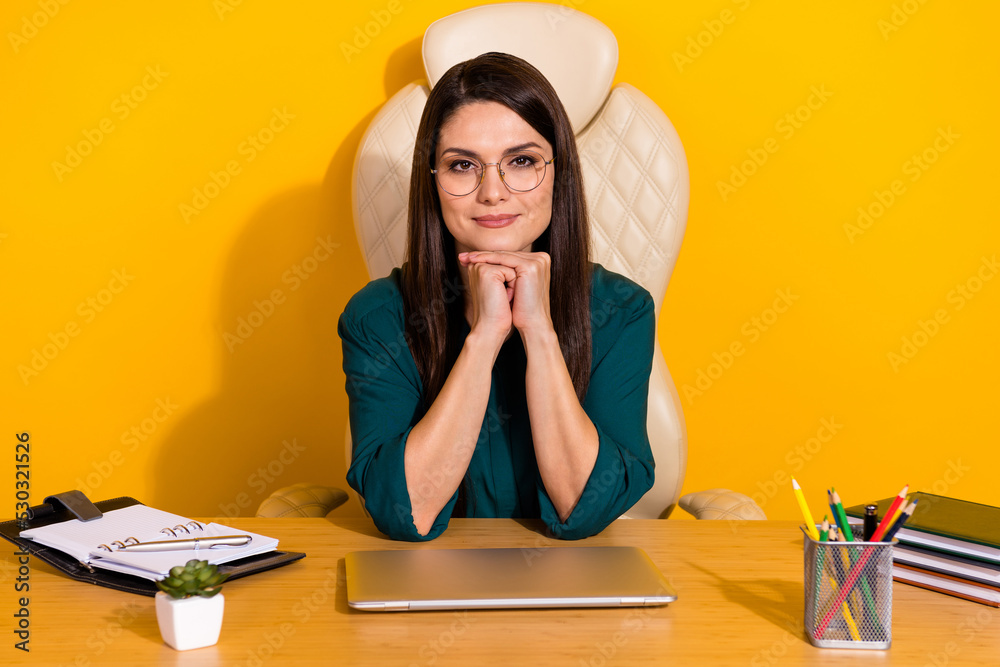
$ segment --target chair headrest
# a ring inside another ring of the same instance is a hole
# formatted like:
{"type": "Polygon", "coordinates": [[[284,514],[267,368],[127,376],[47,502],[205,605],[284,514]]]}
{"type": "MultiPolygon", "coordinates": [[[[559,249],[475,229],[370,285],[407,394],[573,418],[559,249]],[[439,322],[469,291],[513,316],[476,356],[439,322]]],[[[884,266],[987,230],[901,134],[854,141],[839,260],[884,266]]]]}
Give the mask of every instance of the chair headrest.
{"type": "Polygon", "coordinates": [[[539,69],[553,85],[568,114],[575,132],[579,133],[597,113],[608,96],[618,64],[618,45],[613,33],[601,22],[577,10],[561,5],[537,3],[507,3],[476,7],[443,18],[433,23],[425,33],[423,41],[423,59],[429,83],[432,88],[448,69],[458,63],[491,51],[508,53],[524,59],[539,69]]]}

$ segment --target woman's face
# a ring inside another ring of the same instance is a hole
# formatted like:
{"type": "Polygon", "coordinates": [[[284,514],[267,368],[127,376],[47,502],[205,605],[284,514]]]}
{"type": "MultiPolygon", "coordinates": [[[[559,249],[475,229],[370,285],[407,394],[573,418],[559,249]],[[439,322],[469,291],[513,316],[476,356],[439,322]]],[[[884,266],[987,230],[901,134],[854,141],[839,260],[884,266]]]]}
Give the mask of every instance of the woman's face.
{"type": "MultiPolygon", "coordinates": [[[[555,162],[547,166],[542,182],[534,189],[527,192],[511,191],[501,180],[496,166],[486,166],[482,182],[474,192],[461,197],[453,196],[437,185],[444,223],[454,238],[458,252],[478,250],[530,251],[532,243],[547,229],[551,218],[555,162]]],[[[497,102],[477,102],[460,107],[440,129],[435,165],[437,169],[446,169],[462,156],[475,158],[482,164],[499,162],[511,152],[526,150],[540,154],[545,161],[553,159],[553,149],[547,141],[514,111],[497,102]]]]}

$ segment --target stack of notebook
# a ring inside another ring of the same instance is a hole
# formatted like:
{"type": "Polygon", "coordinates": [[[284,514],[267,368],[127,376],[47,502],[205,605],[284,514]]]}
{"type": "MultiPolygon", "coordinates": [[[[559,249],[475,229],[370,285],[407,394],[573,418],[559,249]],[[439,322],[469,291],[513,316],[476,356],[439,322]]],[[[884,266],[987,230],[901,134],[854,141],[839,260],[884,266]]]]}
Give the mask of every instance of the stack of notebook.
{"type": "MultiPolygon", "coordinates": [[[[918,492],[910,496],[918,501],[916,510],[906,525],[896,535],[898,543],[893,550],[893,576],[894,580],[1000,608],[1000,508],[936,495],[918,492]]],[[[864,506],[856,506],[845,510],[849,516],[863,517],[864,506]]],[[[893,498],[878,501],[880,515],[885,512],[893,498]]]]}

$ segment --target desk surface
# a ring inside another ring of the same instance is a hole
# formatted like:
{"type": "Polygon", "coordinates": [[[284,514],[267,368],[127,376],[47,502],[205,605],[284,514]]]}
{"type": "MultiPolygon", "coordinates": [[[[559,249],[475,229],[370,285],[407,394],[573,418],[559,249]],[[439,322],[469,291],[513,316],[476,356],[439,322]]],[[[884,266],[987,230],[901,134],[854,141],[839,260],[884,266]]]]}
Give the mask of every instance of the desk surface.
{"type": "Polygon", "coordinates": [[[232,519],[224,523],[281,539],[281,548],[308,552],[306,560],[225,584],[226,616],[218,646],[175,653],[159,639],[153,599],[86,585],[67,579],[35,559],[30,570],[30,655],[13,648],[11,614],[18,604],[13,585],[17,573],[11,549],[5,550],[0,583],[4,622],[0,664],[67,665],[276,665],[363,664],[428,665],[469,664],[606,666],[661,663],[668,655],[671,663],[752,666],[838,664],[847,657],[881,665],[936,665],[997,664],[1000,654],[1000,610],[894,583],[893,645],[889,651],[849,651],[812,648],[802,632],[802,538],[793,522],[658,521],[620,520],[596,537],[575,544],[548,539],[538,532],[542,524],[509,520],[454,520],[446,533],[434,542],[418,545],[388,541],[365,519],[232,519]],[[530,550],[574,544],[642,546],[678,591],[679,601],[667,607],[646,608],[387,613],[358,612],[347,607],[343,558],[347,552],[361,549],[519,547],[530,550]]]}

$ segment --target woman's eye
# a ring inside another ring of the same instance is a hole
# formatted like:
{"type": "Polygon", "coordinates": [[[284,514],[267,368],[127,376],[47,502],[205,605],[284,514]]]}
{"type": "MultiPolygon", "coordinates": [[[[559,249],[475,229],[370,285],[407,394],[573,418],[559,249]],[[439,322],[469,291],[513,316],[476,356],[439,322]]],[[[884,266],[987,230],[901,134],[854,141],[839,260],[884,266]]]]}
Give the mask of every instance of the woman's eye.
{"type": "Polygon", "coordinates": [[[514,167],[532,167],[535,163],[535,159],[527,155],[519,155],[511,157],[507,161],[507,165],[514,167]]]}
{"type": "Polygon", "coordinates": [[[475,169],[477,165],[471,161],[467,160],[457,160],[452,162],[449,168],[452,171],[458,172],[462,172],[471,171],[475,169]]]}

